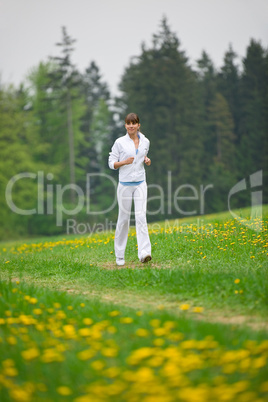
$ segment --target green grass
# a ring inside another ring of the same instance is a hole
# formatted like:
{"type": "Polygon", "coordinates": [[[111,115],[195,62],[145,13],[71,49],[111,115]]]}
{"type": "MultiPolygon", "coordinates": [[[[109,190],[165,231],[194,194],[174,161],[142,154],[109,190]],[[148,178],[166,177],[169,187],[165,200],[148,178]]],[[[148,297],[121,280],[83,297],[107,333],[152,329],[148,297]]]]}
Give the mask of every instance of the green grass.
{"type": "MultiPolygon", "coordinates": [[[[258,231],[233,219],[228,213],[149,225],[153,260],[145,265],[138,262],[135,230],[130,231],[126,254],[126,266],[121,269],[116,268],[113,246],[114,232],[89,235],[33,239],[25,241],[2,243],[0,251],[1,264],[0,279],[0,401],[59,401],[72,400],[76,402],[92,401],[192,401],[264,401],[268,391],[266,360],[268,356],[267,332],[268,270],[268,208],[264,207],[263,221],[256,219],[255,223],[263,227],[258,231]]],[[[250,211],[244,210],[238,213],[246,217],[250,211]]]]}
{"type": "Polygon", "coordinates": [[[141,301],[150,298],[150,306],[153,301],[174,306],[186,302],[192,305],[201,305],[207,311],[215,311],[220,309],[223,314],[235,314],[259,317],[266,317],[268,297],[267,220],[265,216],[262,231],[256,232],[230,218],[227,214],[219,214],[214,216],[202,217],[202,222],[192,218],[179,222],[170,222],[152,226],[150,233],[153,259],[151,263],[143,265],[138,262],[135,232],[130,233],[126,254],[126,266],[122,269],[117,269],[113,252],[113,233],[106,233],[97,235],[39,240],[24,244],[2,245],[2,278],[16,277],[37,284],[46,285],[55,289],[81,291],[90,293],[107,294],[117,302],[118,294],[131,304],[133,299],[141,301]],[[237,278],[239,283],[234,283],[237,278]]]}

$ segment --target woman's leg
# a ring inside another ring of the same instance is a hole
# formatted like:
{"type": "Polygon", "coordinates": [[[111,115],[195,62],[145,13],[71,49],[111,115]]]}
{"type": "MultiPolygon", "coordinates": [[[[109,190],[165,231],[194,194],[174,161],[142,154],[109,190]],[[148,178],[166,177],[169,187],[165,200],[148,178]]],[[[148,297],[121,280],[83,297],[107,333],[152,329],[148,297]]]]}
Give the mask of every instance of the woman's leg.
{"type": "Polygon", "coordinates": [[[124,258],[125,250],[127,242],[128,237],[129,225],[131,209],[132,199],[133,187],[121,185],[119,182],[117,190],[117,196],[119,211],[115,235],[114,245],[116,258],[124,258]]]}
{"type": "Polygon", "coordinates": [[[147,199],[147,185],[145,181],[135,188],[133,199],[134,197],[135,213],[136,229],[138,248],[138,258],[141,259],[143,255],[147,255],[151,256],[151,244],[149,236],[146,217],[147,199]]]}

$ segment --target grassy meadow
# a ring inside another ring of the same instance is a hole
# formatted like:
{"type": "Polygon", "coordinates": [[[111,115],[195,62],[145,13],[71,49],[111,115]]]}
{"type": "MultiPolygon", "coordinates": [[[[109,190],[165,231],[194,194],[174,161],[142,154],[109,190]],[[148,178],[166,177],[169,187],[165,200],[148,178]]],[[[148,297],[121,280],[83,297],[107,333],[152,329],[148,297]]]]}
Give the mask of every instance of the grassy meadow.
{"type": "Polygon", "coordinates": [[[263,207],[263,220],[256,218],[250,226],[247,220],[249,210],[238,211],[245,221],[237,221],[228,213],[150,224],[153,260],[146,265],[138,262],[135,229],[130,230],[124,267],[117,268],[113,248],[114,232],[110,232],[12,242],[0,245],[1,270],[0,285],[0,401],[73,401],[77,402],[104,401],[163,402],[176,401],[195,402],[218,401],[265,402],[268,397],[268,323],[267,319],[268,291],[268,207],[263,207]]]}

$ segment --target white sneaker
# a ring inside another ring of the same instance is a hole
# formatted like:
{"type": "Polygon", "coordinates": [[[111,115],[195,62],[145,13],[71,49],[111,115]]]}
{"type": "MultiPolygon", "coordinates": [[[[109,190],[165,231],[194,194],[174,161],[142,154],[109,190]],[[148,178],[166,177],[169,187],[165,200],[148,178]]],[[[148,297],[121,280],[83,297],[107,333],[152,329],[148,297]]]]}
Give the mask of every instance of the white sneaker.
{"type": "Polygon", "coordinates": [[[118,266],[122,266],[125,265],[125,261],[124,258],[116,258],[116,263],[118,266]]]}
{"type": "Polygon", "coordinates": [[[152,258],[150,254],[145,252],[143,252],[141,257],[140,260],[142,263],[146,263],[150,261],[152,258]]]}

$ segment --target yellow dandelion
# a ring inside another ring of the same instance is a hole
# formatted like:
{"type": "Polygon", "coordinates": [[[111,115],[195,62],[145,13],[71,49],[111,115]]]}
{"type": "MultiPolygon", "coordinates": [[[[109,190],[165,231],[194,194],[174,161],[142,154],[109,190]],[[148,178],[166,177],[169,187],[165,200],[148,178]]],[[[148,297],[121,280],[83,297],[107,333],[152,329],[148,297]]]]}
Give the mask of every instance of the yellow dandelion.
{"type": "Polygon", "coordinates": [[[204,310],[204,308],[202,307],[194,307],[193,310],[194,313],[202,313],[204,310]]]}
{"type": "Polygon", "coordinates": [[[95,356],[96,352],[91,349],[86,350],[82,351],[77,354],[78,359],[83,361],[88,360],[95,356]]]}
{"type": "Polygon", "coordinates": [[[240,279],[236,278],[238,279],[235,279],[234,283],[237,284],[241,283],[240,282],[240,279]]]}
{"type": "Polygon", "coordinates": [[[143,315],[143,311],[137,311],[136,314],[138,316],[142,316],[143,315]]]}
{"type": "Polygon", "coordinates": [[[170,331],[168,329],[162,328],[154,328],[154,330],[153,331],[155,335],[159,337],[159,336],[163,336],[168,334],[167,333],[170,331]]]}
{"type": "Polygon", "coordinates": [[[17,339],[13,336],[9,336],[7,339],[8,344],[11,345],[16,345],[17,343],[17,339]]]}
{"type": "Polygon", "coordinates": [[[145,329],[141,328],[140,328],[136,330],[136,335],[141,337],[145,337],[149,335],[149,331],[145,329]]]}
{"type": "Polygon", "coordinates": [[[104,373],[103,374],[108,377],[110,378],[114,378],[118,376],[120,373],[120,369],[117,367],[111,367],[107,369],[106,369],[104,373]]]}
{"type": "Polygon", "coordinates": [[[21,354],[24,360],[32,360],[38,357],[40,354],[39,350],[36,348],[32,348],[25,350],[21,352],[21,354]]]}
{"type": "Polygon", "coordinates": [[[182,306],[181,304],[179,308],[183,311],[185,311],[189,309],[190,307],[190,305],[188,304],[182,304],[182,306]]]}
{"type": "Polygon", "coordinates": [[[7,310],[6,312],[5,310],[5,314],[8,318],[9,317],[12,315],[11,311],[7,310]]]}
{"type": "Polygon", "coordinates": [[[78,330],[79,335],[83,337],[87,337],[91,335],[92,333],[92,329],[88,328],[82,328],[78,330]]]}
{"type": "Polygon", "coordinates": [[[107,348],[103,348],[101,351],[102,355],[106,357],[116,357],[118,353],[118,350],[115,348],[110,347],[110,349],[108,346],[107,348]]]}
{"type": "Polygon", "coordinates": [[[93,322],[94,321],[90,318],[84,318],[83,321],[84,324],[87,325],[91,325],[93,322]]]}
{"type": "Polygon", "coordinates": [[[268,381],[266,381],[262,383],[260,387],[260,391],[264,393],[267,392],[268,392],[268,381]]]}
{"type": "Polygon", "coordinates": [[[65,386],[61,386],[57,388],[58,395],[59,394],[63,396],[68,396],[72,394],[72,390],[69,387],[65,386]]]}
{"type": "Polygon", "coordinates": [[[149,322],[151,326],[157,328],[155,327],[159,327],[161,323],[159,319],[154,319],[149,322]]]}
{"type": "Polygon", "coordinates": [[[13,367],[15,364],[13,360],[9,358],[2,361],[3,368],[4,367],[13,367]]]}
{"type": "Polygon", "coordinates": [[[42,314],[42,310],[40,309],[34,309],[33,312],[35,315],[41,315],[42,314]]]}
{"type": "Polygon", "coordinates": [[[153,342],[154,345],[157,346],[163,346],[163,345],[165,342],[166,341],[162,338],[156,338],[153,342]]]}
{"type": "Polygon", "coordinates": [[[14,367],[6,367],[5,369],[4,367],[3,374],[9,377],[14,377],[18,375],[18,370],[14,367]]]}
{"type": "Polygon", "coordinates": [[[98,371],[103,369],[105,367],[105,363],[103,361],[97,360],[95,362],[94,360],[91,364],[91,365],[93,369],[98,371]]]}
{"type": "Polygon", "coordinates": [[[117,331],[116,327],[113,326],[109,326],[107,329],[107,331],[111,334],[113,334],[117,332],[117,331]]]}
{"type": "Polygon", "coordinates": [[[36,298],[32,297],[29,299],[29,303],[32,304],[37,304],[38,300],[36,298]]]}
{"type": "Polygon", "coordinates": [[[129,317],[121,317],[120,319],[120,323],[122,323],[129,324],[133,322],[133,318],[129,317]]]}
{"type": "Polygon", "coordinates": [[[109,316],[114,317],[120,315],[120,312],[116,310],[112,311],[109,313],[109,316]]]}

